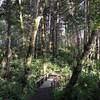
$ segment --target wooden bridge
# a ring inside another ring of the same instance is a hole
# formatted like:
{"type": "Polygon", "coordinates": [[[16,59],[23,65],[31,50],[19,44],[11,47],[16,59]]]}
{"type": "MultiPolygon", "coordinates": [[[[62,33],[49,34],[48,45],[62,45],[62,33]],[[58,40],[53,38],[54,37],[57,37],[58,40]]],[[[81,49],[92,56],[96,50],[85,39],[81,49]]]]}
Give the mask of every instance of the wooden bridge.
{"type": "Polygon", "coordinates": [[[37,80],[36,84],[37,86],[37,90],[35,94],[31,99],[32,100],[53,100],[53,93],[52,93],[54,88],[59,85],[59,81],[60,77],[58,74],[50,73],[48,74],[47,74],[43,76],[38,80],[37,80]]]}

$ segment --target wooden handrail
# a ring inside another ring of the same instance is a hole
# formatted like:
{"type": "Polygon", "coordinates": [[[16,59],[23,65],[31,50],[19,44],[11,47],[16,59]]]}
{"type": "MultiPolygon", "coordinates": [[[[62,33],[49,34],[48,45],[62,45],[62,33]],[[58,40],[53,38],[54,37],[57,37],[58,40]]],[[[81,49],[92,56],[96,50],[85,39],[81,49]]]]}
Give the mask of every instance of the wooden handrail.
{"type": "Polygon", "coordinates": [[[44,83],[42,82],[46,81],[50,73],[48,73],[44,75],[39,78],[35,83],[37,87],[39,87],[44,83]]]}

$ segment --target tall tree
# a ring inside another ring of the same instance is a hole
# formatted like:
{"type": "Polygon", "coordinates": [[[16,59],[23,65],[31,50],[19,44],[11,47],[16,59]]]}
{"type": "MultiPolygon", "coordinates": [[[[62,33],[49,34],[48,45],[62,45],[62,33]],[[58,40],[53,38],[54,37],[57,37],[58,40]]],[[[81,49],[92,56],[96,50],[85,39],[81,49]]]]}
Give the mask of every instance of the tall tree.
{"type": "Polygon", "coordinates": [[[35,17],[33,20],[33,29],[31,30],[33,30],[31,35],[28,49],[27,54],[25,59],[24,74],[22,81],[23,79],[23,88],[22,86],[23,89],[22,89],[24,93],[24,88],[25,88],[27,80],[29,75],[31,63],[32,63],[32,59],[34,54],[35,45],[36,41],[36,38],[37,34],[41,19],[43,18],[43,13],[45,6],[45,0],[38,0],[36,1],[37,7],[35,17]]]}
{"type": "Polygon", "coordinates": [[[22,9],[23,11],[22,7],[23,9],[22,4],[22,0],[18,0],[19,12],[19,16],[21,29],[22,39],[23,48],[25,45],[25,40],[26,42],[25,37],[25,32],[24,25],[23,14],[22,9]]]}
{"type": "Polygon", "coordinates": [[[30,66],[31,62],[32,62],[32,57],[34,56],[32,56],[34,52],[34,50],[36,38],[37,33],[40,22],[43,17],[43,12],[45,5],[45,0],[37,0],[37,11],[35,17],[33,21],[33,31],[31,35],[29,46],[26,58],[26,65],[29,66],[30,66]]]}
{"type": "Polygon", "coordinates": [[[2,61],[2,67],[6,70],[4,72],[4,76],[2,77],[9,79],[10,66],[10,62],[12,53],[11,48],[11,8],[12,4],[11,0],[7,1],[9,0],[6,0],[5,3],[6,19],[7,25],[7,37],[6,44],[6,48],[3,60],[2,61]]]}

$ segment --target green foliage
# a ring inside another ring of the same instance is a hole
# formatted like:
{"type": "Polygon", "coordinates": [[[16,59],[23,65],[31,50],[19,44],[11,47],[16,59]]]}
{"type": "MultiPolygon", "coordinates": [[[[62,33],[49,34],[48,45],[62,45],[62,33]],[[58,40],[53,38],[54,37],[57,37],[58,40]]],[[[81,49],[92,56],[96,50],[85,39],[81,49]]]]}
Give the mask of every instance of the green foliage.
{"type": "Polygon", "coordinates": [[[61,100],[61,96],[63,95],[63,90],[57,89],[54,91],[54,100],[61,100]]]}
{"type": "Polygon", "coordinates": [[[66,51],[62,49],[59,50],[59,56],[58,54],[57,59],[54,59],[56,60],[52,62],[56,64],[56,65],[61,67],[62,68],[67,66],[68,68],[69,66],[71,70],[74,64],[75,66],[76,61],[72,54],[72,52],[73,48],[68,48],[66,51]]]}
{"type": "Polygon", "coordinates": [[[0,96],[1,98],[5,97],[10,99],[8,100],[30,100],[28,99],[34,95],[34,90],[35,92],[36,86],[35,82],[41,75],[41,73],[40,73],[42,69],[42,60],[35,60],[32,62],[32,66],[30,67],[31,69],[31,74],[30,74],[28,79],[27,82],[24,92],[25,92],[23,96],[22,95],[22,89],[23,81],[24,69],[22,61],[18,59],[15,59],[15,61],[14,59],[12,63],[11,61],[10,77],[11,75],[10,80],[6,80],[2,78],[0,80],[0,96]]]}
{"type": "Polygon", "coordinates": [[[19,97],[20,99],[21,89],[21,85],[18,83],[14,81],[11,81],[11,82],[1,79],[0,82],[0,95],[2,98],[5,97],[11,99],[9,100],[13,100],[14,98],[14,100],[19,99],[20,100],[19,97]]]}
{"type": "Polygon", "coordinates": [[[76,100],[94,100],[94,99],[90,97],[94,95],[93,92],[95,89],[97,85],[99,79],[98,76],[90,75],[92,74],[86,75],[83,74],[83,76],[82,74],[77,84],[74,88],[73,93],[73,100],[75,99],[76,100]]]}
{"type": "MultiPolygon", "coordinates": [[[[0,34],[5,28],[5,26],[6,22],[5,21],[1,16],[0,21],[0,34]]],[[[1,37],[0,36],[0,38],[1,38],[1,37]]]]}

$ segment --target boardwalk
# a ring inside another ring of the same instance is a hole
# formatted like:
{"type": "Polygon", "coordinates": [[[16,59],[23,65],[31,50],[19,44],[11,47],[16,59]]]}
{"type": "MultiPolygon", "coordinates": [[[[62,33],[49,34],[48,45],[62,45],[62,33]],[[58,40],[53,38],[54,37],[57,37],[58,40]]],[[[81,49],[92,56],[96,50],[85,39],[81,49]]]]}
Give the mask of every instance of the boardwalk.
{"type": "Polygon", "coordinates": [[[49,77],[47,80],[47,81],[44,82],[36,92],[36,94],[30,99],[33,100],[53,100],[53,87],[50,85],[53,83],[54,79],[53,77],[49,77]]]}

